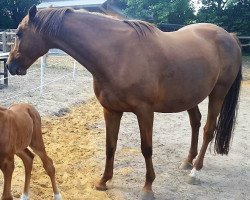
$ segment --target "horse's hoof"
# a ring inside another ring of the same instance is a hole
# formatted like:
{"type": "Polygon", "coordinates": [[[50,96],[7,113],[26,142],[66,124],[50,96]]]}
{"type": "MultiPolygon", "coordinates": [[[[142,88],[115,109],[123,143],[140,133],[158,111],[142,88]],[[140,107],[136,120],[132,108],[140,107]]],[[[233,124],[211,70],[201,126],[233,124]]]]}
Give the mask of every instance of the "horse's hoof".
{"type": "Polygon", "coordinates": [[[142,198],[140,199],[145,200],[154,200],[155,199],[154,194],[152,191],[148,192],[149,191],[142,191],[142,195],[141,196],[142,198]]]}
{"type": "Polygon", "coordinates": [[[100,191],[104,191],[108,189],[105,183],[103,184],[99,183],[98,182],[95,186],[96,189],[100,191]]]}
{"type": "Polygon", "coordinates": [[[192,163],[187,162],[183,162],[180,166],[179,168],[183,170],[192,170],[193,168],[193,167],[192,163]]]}
{"type": "Polygon", "coordinates": [[[56,194],[54,194],[54,200],[62,200],[62,197],[60,193],[56,194]]]}
{"type": "Polygon", "coordinates": [[[201,183],[201,181],[197,178],[189,175],[188,178],[187,182],[192,185],[200,185],[201,183]]]}
{"type": "Polygon", "coordinates": [[[29,196],[26,194],[22,194],[20,198],[20,200],[29,200],[29,196]]]}

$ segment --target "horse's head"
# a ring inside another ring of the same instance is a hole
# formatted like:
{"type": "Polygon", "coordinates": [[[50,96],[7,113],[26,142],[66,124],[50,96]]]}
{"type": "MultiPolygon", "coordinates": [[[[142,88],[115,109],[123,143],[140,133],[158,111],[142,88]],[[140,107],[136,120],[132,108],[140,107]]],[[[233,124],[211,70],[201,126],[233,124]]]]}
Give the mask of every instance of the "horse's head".
{"type": "Polygon", "coordinates": [[[48,50],[49,49],[46,44],[45,40],[42,35],[38,32],[36,30],[34,26],[34,20],[37,13],[37,9],[36,6],[32,6],[29,11],[28,15],[24,17],[22,21],[18,26],[16,34],[17,38],[13,47],[10,53],[7,63],[7,67],[11,75],[25,75],[28,68],[41,56],[45,54],[48,50]]]}

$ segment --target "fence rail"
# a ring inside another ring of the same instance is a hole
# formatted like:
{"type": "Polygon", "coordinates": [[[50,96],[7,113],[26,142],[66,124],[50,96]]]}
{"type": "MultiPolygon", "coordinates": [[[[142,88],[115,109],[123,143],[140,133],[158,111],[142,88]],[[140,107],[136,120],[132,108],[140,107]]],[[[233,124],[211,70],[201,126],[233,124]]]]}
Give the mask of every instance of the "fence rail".
{"type": "MultiPolygon", "coordinates": [[[[95,94],[88,88],[92,88],[92,76],[87,70],[79,65],[74,59],[67,55],[49,54],[47,60],[47,65],[40,69],[44,58],[38,59],[28,71],[25,76],[9,76],[9,86],[2,89],[0,89],[0,96],[3,96],[0,100],[0,105],[6,107],[10,106],[11,104],[20,102],[33,104],[39,111],[42,116],[60,113],[60,109],[69,107],[70,105],[87,100],[95,94]]],[[[2,83],[5,79],[1,76],[0,81],[2,83]]]]}
{"type": "Polygon", "coordinates": [[[7,30],[9,31],[4,31],[0,32],[0,50],[2,50],[2,52],[6,52],[10,51],[11,47],[14,43],[16,37],[15,34],[14,30],[7,30]]]}
{"type": "Polygon", "coordinates": [[[243,43],[245,42],[241,43],[242,48],[243,47],[250,46],[250,36],[239,36],[238,38],[242,41],[247,41],[247,43],[243,43]]]}

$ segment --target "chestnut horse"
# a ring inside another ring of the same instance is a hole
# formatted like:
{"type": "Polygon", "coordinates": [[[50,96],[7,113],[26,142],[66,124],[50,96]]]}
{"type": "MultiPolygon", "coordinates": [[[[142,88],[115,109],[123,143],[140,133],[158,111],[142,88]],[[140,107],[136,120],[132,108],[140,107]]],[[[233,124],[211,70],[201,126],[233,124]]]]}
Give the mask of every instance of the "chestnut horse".
{"type": "Polygon", "coordinates": [[[13,198],[11,194],[11,184],[12,176],[14,169],[14,154],[21,158],[24,164],[25,170],[25,183],[23,193],[20,200],[29,200],[29,191],[31,174],[34,155],[28,148],[29,147],[40,157],[43,163],[43,166],[49,176],[51,180],[52,185],[54,194],[54,200],[61,200],[61,196],[57,187],[55,179],[55,169],[52,161],[47,155],[43,141],[41,129],[41,120],[40,116],[38,112],[35,108],[28,104],[14,104],[8,109],[0,107],[0,169],[2,170],[4,177],[4,186],[1,200],[12,200],[13,198]]]}
{"type": "Polygon", "coordinates": [[[102,15],[85,12],[76,12],[70,9],[55,9],[51,8],[38,10],[33,6],[26,17],[22,21],[17,30],[17,41],[11,52],[7,63],[9,71],[12,75],[25,75],[27,70],[36,59],[48,52],[49,48],[58,48],[69,54],[85,67],[93,76],[95,94],[104,109],[104,116],[106,124],[106,162],[104,174],[95,187],[100,190],[107,190],[106,182],[112,178],[113,172],[114,155],[116,150],[120,122],[123,112],[132,112],[137,116],[140,130],[141,142],[141,149],[146,165],[146,180],[143,189],[144,199],[153,199],[152,185],[155,175],[152,160],[152,136],[154,112],[172,113],[188,110],[192,132],[191,146],[187,157],[182,165],[182,169],[193,167],[190,176],[194,178],[203,166],[204,156],[209,143],[215,136],[215,151],[220,154],[228,154],[229,148],[237,111],[237,104],[241,80],[241,48],[236,36],[215,25],[209,24],[196,24],[187,26],[175,32],[167,33],[161,31],[147,22],[127,20],[120,20],[102,15]],[[201,116],[198,106],[206,97],[209,97],[208,113],[207,120],[204,130],[203,143],[197,159],[193,162],[197,155],[197,147],[201,116]]]}

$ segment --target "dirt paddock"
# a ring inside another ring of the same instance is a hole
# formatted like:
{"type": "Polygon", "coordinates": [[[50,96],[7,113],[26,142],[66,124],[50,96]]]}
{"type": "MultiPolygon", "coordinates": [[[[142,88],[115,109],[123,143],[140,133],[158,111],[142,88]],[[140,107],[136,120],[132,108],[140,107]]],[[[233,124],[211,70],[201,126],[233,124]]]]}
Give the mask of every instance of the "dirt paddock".
{"type": "MultiPolygon", "coordinates": [[[[43,115],[43,134],[48,155],[53,159],[56,169],[58,184],[64,200],[135,200],[140,199],[140,193],[144,182],[145,172],[145,166],[143,157],[140,152],[140,137],[136,117],[130,113],[125,113],[122,120],[115,160],[114,179],[108,184],[109,190],[105,192],[101,192],[94,189],[94,184],[100,177],[103,171],[105,162],[105,130],[101,107],[95,98],[90,98],[89,94],[84,102],[69,106],[70,112],[60,117],[52,116],[51,113],[43,115]]],[[[155,113],[153,141],[153,160],[156,176],[153,186],[156,200],[181,200],[185,199],[196,200],[227,200],[245,200],[250,199],[250,130],[250,85],[249,66],[244,69],[244,81],[241,93],[237,124],[229,156],[214,155],[213,150],[207,152],[203,168],[200,174],[201,183],[197,185],[189,185],[186,179],[189,172],[178,169],[181,162],[187,155],[190,143],[191,133],[188,116],[186,112],[174,114],[155,113]]],[[[52,199],[52,190],[49,178],[45,173],[40,160],[36,155],[34,162],[31,184],[30,195],[31,200],[47,200],[52,199]]],[[[15,199],[19,199],[24,183],[24,169],[20,159],[16,157],[16,166],[13,177],[12,189],[15,199]]],[[[207,106],[207,99],[200,104],[203,127],[206,118],[207,106]]],[[[1,173],[0,178],[0,193],[2,192],[3,178],[1,173]]],[[[199,145],[202,140],[202,129],[201,127],[199,145]]]]}

